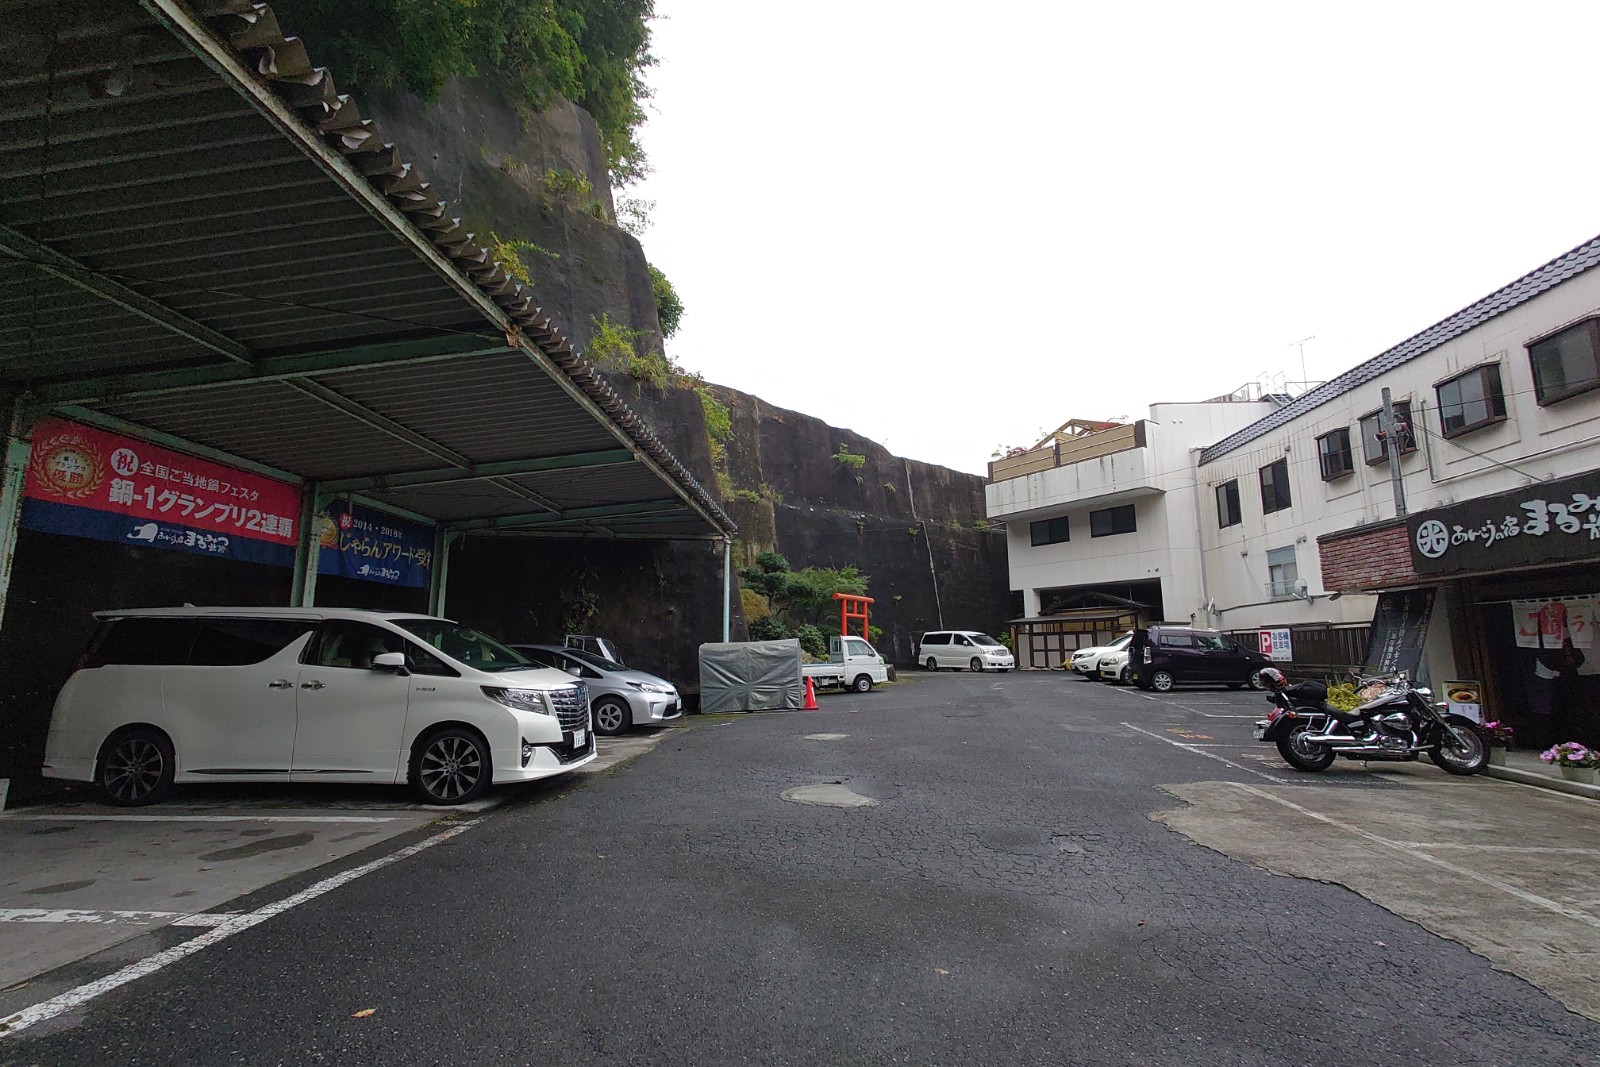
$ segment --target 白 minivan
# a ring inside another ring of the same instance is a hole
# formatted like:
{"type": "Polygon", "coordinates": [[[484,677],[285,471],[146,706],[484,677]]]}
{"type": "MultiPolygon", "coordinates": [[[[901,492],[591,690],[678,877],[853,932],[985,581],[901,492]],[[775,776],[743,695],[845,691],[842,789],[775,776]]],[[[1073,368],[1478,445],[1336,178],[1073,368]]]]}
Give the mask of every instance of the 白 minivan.
{"type": "Polygon", "coordinates": [[[934,631],[922,634],[917,656],[918,662],[932,672],[942,668],[982,671],[992,669],[1004,671],[1014,668],[1015,661],[1011,653],[997,639],[978,631],[934,631]]]}
{"type": "Polygon", "coordinates": [[[468,626],[422,615],[327,608],[183,608],[97,612],[102,625],[54,704],[43,770],[48,777],[96,783],[107,801],[124,807],[158,801],[176,782],[237,781],[410,783],[428,804],[458,804],[477,798],[494,782],[528,781],[571,770],[595,758],[586,687],[564,672],[545,667],[468,626]]]}

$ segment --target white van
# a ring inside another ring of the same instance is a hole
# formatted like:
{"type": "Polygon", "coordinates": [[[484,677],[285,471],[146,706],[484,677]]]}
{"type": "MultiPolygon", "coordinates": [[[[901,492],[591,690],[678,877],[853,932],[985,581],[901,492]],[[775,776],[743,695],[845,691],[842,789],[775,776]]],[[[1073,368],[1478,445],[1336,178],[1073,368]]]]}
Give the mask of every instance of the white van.
{"type": "Polygon", "coordinates": [[[982,671],[992,669],[1004,671],[1012,669],[1016,665],[1012,653],[993,637],[978,631],[936,631],[922,634],[917,659],[927,670],[934,671],[943,668],[982,671]]]}
{"type": "Polygon", "coordinates": [[[492,782],[528,781],[574,769],[596,758],[586,688],[566,673],[540,665],[472,628],[428,616],[342,609],[186,608],[97,612],[104,624],[55,701],[42,772],[48,777],[96,783],[109,803],[126,806],[154,803],[176,782],[234,781],[410,783],[428,804],[460,804],[480,796],[492,782]]]}

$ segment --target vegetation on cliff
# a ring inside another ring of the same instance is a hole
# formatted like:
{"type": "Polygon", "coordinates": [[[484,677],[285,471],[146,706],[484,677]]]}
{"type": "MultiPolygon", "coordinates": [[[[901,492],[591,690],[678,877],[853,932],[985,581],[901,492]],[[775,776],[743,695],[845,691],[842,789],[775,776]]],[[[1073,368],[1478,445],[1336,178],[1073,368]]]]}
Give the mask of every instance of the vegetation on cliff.
{"type": "Polygon", "coordinates": [[[518,106],[540,110],[560,95],[587,109],[597,124],[613,181],[619,188],[648,172],[636,135],[649,93],[641,75],[654,61],[648,50],[654,0],[362,0],[278,0],[296,32],[305,35],[317,60],[333,67],[341,85],[406,89],[430,99],[452,78],[486,74],[502,84],[518,106]]]}
{"type": "Polygon", "coordinates": [[[855,567],[827,568],[808,567],[798,572],[791,571],[788,559],[774,550],[758,554],[754,566],[738,571],[742,584],[741,594],[752,639],[761,640],[798,636],[809,655],[818,656],[827,654],[826,636],[818,624],[829,624],[839,615],[834,593],[866,594],[868,578],[855,567]]]}

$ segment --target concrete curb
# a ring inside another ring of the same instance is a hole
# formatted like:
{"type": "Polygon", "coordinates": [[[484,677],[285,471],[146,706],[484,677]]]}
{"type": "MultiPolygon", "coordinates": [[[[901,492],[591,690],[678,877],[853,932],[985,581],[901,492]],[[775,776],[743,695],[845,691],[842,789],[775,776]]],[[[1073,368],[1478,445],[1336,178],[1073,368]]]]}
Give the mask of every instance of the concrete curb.
{"type": "Polygon", "coordinates": [[[1593,785],[1568,781],[1535,772],[1524,771],[1509,767],[1490,765],[1481,772],[1487,776],[1594,800],[1600,800],[1600,785],[1593,785]]]}

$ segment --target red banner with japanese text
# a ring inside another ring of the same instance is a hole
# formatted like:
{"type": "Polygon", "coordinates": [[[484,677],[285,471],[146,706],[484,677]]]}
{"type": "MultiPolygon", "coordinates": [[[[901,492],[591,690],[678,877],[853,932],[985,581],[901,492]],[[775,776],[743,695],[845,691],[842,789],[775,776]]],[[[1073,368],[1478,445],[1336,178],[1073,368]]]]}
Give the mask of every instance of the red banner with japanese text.
{"type": "Polygon", "coordinates": [[[302,494],[296,486],[107,431],[58,419],[45,419],[35,427],[25,485],[22,526],[34,530],[283,566],[293,566],[302,494]]]}

